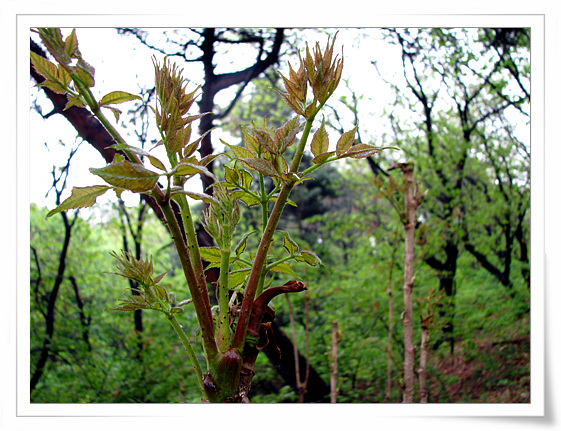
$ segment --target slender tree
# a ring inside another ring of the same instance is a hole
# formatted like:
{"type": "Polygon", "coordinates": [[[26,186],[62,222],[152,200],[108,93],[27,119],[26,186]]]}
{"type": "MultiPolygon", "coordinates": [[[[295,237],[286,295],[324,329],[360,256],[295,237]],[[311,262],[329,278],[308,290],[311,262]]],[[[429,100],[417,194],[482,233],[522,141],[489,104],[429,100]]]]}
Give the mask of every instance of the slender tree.
{"type": "MultiPolygon", "coordinates": [[[[51,289],[43,295],[46,300],[46,304],[39,304],[40,307],[45,306],[45,310],[43,314],[45,326],[44,327],[45,331],[39,357],[33,369],[30,382],[30,389],[32,393],[35,388],[44,374],[46,365],[49,358],[52,346],[54,341],[56,317],[56,305],[60,290],[65,278],[68,252],[72,235],[72,231],[77,219],[78,211],[74,211],[74,214],[70,219],[66,211],[62,211],[60,214],[64,228],[64,235],[58,259],[58,265],[55,278],[51,289]]],[[[51,189],[54,190],[56,204],[60,205],[68,177],[70,165],[70,161],[78,149],[79,145],[71,150],[65,166],[62,167],[58,173],[54,166],[52,170],[53,183],[51,189]]],[[[32,248],[39,276],[36,281],[36,292],[38,292],[38,287],[42,279],[41,272],[37,250],[32,248]]],[[[84,340],[89,344],[87,333],[84,333],[84,340]]],[[[40,298],[36,293],[36,299],[40,298]]],[[[81,323],[85,323],[84,319],[81,323]]]]}
{"type": "Polygon", "coordinates": [[[413,403],[414,393],[415,346],[413,336],[413,297],[414,275],[415,243],[415,228],[417,221],[415,213],[422,199],[422,195],[417,191],[413,174],[414,168],[413,163],[400,163],[390,167],[389,170],[400,169],[403,175],[403,190],[404,202],[403,206],[404,210],[400,212],[401,220],[404,228],[405,236],[404,279],[403,291],[404,309],[402,316],[404,343],[404,383],[405,387],[403,397],[403,403],[413,403]]]}

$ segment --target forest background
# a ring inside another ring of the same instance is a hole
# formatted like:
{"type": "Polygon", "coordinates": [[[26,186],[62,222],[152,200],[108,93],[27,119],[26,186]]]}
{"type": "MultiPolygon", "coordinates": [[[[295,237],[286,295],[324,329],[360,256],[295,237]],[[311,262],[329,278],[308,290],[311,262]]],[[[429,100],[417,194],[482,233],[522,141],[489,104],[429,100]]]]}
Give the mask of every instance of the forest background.
{"type": "MultiPolygon", "coordinates": [[[[290,396],[294,397],[294,394],[292,395],[291,396],[289,392],[287,392],[288,396],[286,399],[290,400],[290,396]]],[[[368,169],[370,168],[366,167],[363,173],[369,173],[368,169]]],[[[448,347],[442,346],[441,350],[442,350],[443,353],[447,348],[448,347]]],[[[396,280],[396,286],[398,286],[399,286],[400,281],[398,280],[396,280]]],[[[469,256],[469,254],[464,252],[461,253],[466,256],[469,256]]],[[[371,237],[367,237],[369,243],[370,242],[371,244],[372,240],[369,238],[371,237]]],[[[462,345],[458,343],[457,347],[462,348],[464,347],[459,347],[462,345]]],[[[302,304],[293,304],[301,307],[302,304]]],[[[387,214],[389,215],[392,213],[389,211],[387,211],[387,214]]],[[[343,340],[345,340],[345,334],[342,339],[343,340]]],[[[348,313],[342,313],[347,315],[350,313],[346,312],[348,313]]],[[[477,266],[472,264],[473,268],[474,267],[477,266]]],[[[396,292],[399,293],[399,288],[398,289],[396,292]]],[[[376,386],[380,387],[380,383],[376,386]]],[[[70,306],[72,301],[70,301],[69,304],[70,306]]],[[[370,315],[371,319],[373,316],[374,315],[370,315]]],[[[154,226],[156,229],[157,224],[154,226]]],[[[297,218],[296,220],[296,225],[297,223],[297,218]]],[[[348,256],[344,256],[347,258],[348,258],[348,256]]],[[[365,301],[368,301],[366,298],[365,301]]],[[[327,360],[324,361],[327,363],[327,360]]],[[[299,329],[299,330],[300,331],[302,328],[299,329]]],[[[361,366],[357,367],[360,368],[360,367],[361,366]]],[[[398,260],[400,259],[395,259],[398,260]]],[[[387,269],[387,264],[386,267],[387,269]]],[[[323,343],[326,344],[328,343],[323,343]]],[[[360,371],[359,374],[360,376],[360,371]]],[[[372,385],[375,386],[377,385],[372,385]]],[[[334,121],[333,123],[335,123],[334,121]]],[[[351,284],[350,282],[349,284],[351,284]]],[[[312,298],[311,300],[313,300],[312,298]]],[[[373,320],[375,320],[374,318],[373,320]]],[[[353,245],[354,247],[354,244],[353,245]]],[[[371,298],[370,299],[371,301],[371,298]]],[[[297,312],[298,314],[298,311],[297,312]]]]}

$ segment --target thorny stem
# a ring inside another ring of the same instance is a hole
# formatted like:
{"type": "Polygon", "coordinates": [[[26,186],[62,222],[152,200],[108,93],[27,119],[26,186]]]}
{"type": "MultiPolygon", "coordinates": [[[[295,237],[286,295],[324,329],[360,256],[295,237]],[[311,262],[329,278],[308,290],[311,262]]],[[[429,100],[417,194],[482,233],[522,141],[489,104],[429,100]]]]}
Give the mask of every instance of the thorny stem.
{"type": "Polygon", "coordinates": [[[231,234],[229,226],[224,226],[224,243],[221,249],[221,255],[220,274],[218,290],[219,313],[218,326],[218,346],[221,352],[226,351],[230,346],[231,340],[229,322],[229,307],[228,284],[229,267],[231,251],[231,234]]]}
{"type": "Polygon", "coordinates": [[[178,254],[191,295],[200,325],[205,351],[209,361],[216,356],[218,352],[216,343],[214,339],[214,332],[212,315],[208,300],[208,294],[206,288],[206,283],[202,284],[198,283],[190,260],[188,251],[182,236],[179,226],[175,217],[169,201],[158,202],[163,213],[178,254]]]}
{"type": "Polygon", "coordinates": [[[204,270],[200,254],[200,250],[191,212],[190,207],[186,198],[183,194],[179,194],[173,198],[178,202],[183,223],[185,228],[185,232],[190,259],[193,266],[195,277],[206,302],[210,308],[210,304],[208,298],[208,292],[206,286],[206,281],[204,273],[204,270]]]}
{"type": "Polygon", "coordinates": [[[203,379],[203,374],[202,369],[194,350],[189,339],[188,339],[181,326],[177,321],[175,315],[170,313],[167,317],[180,339],[189,357],[194,368],[198,383],[204,397],[206,396],[204,388],[203,379]]]}

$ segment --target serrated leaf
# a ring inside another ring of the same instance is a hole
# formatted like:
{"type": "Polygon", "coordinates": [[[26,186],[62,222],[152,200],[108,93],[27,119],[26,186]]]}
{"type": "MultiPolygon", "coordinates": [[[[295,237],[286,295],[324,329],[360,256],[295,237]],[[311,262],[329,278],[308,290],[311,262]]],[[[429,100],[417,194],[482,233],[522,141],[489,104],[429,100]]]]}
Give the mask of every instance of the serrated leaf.
{"type": "Polygon", "coordinates": [[[70,107],[75,106],[82,108],[85,108],[86,105],[84,104],[82,100],[68,94],[67,97],[68,101],[64,109],[65,110],[69,109],[70,107]]]}
{"type": "Polygon", "coordinates": [[[328,152],[317,155],[312,161],[314,164],[319,165],[320,165],[326,162],[329,158],[335,154],[335,151],[330,151],[332,152],[328,152]]]}
{"type": "Polygon", "coordinates": [[[62,86],[59,82],[55,82],[48,80],[47,80],[42,83],[36,85],[39,87],[45,87],[58,94],[64,94],[67,92],[66,87],[62,86]]]}
{"type": "Polygon", "coordinates": [[[108,311],[117,311],[126,312],[133,311],[146,308],[146,305],[138,303],[126,303],[114,308],[107,308],[108,311]]]}
{"type": "Polygon", "coordinates": [[[53,81],[57,81],[57,69],[56,65],[48,60],[37,54],[30,51],[31,61],[34,67],[37,72],[48,80],[53,81]]]}
{"type": "Polygon", "coordinates": [[[314,134],[311,145],[311,150],[316,159],[318,156],[327,152],[329,148],[329,136],[325,128],[323,120],[320,127],[314,134]]]}
{"type": "Polygon", "coordinates": [[[246,204],[248,206],[253,206],[258,205],[262,202],[256,196],[243,190],[237,190],[233,192],[233,197],[240,200],[246,204]]]}
{"type": "Polygon", "coordinates": [[[71,57],[73,57],[76,52],[78,48],[78,42],[76,34],[76,29],[73,29],[71,33],[64,41],[64,48],[67,54],[71,57]]]}
{"type": "Polygon", "coordinates": [[[103,168],[90,168],[90,172],[102,178],[111,185],[129,190],[133,192],[144,192],[152,189],[158,180],[159,174],[149,170],[139,164],[123,160],[123,161],[112,163],[103,168]]]}
{"type": "Polygon", "coordinates": [[[167,293],[166,289],[156,284],[152,286],[155,292],[157,297],[165,301],[167,301],[168,297],[168,293],[167,293]]]}
{"type": "Polygon", "coordinates": [[[281,176],[285,173],[289,172],[289,168],[287,163],[283,156],[281,155],[271,154],[270,157],[271,157],[271,161],[276,170],[276,171],[281,173],[281,176]]]}
{"type": "MultiPolygon", "coordinates": [[[[168,151],[171,153],[177,153],[181,151],[184,147],[188,145],[191,137],[192,128],[190,124],[185,127],[177,130],[168,132],[167,137],[168,137],[167,144],[168,151]]],[[[196,146],[198,144],[195,142],[191,144],[196,146]]]]}
{"type": "Polygon", "coordinates": [[[383,148],[373,146],[368,144],[359,143],[353,146],[346,152],[340,156],[341,158],[345,157],[358,158],[356,159],[363,158],[379,153],[383,148]]]}
{"type": "Polygon", "coordinates": [[[240,158],[249,158],[257,156],[260,152],[258,140],[252,135],[249,132],[245,126],[241,126],[242,132],[244,136],[244,141],[246,144],[247,150],[251,155],[239,157],[240,158]]]}
{"type": "Polygon", "coordinates": [[[245,158],[239,160],[249,168],[260,172],[265,175],[272,177],[278,177],[280,176],[275,167],[272,163],[267,160],[259,158],[245,158]]]}
{"type": "Polygon", "coordinates": [[[318,264],[322,264],[323,266],[323,263],[319,257],[314,253],[313,252],[304,250],[299,255],[295,255],[294,258],[298,261],[307,263],[309,265],[313,266],[317,266],[318,264]]]}
{"type": "Polygon", "coordinates": [[[351,130],[342,134],[337,143],[336,150],[338,156],[339,156],[345,153],[350,149],[354,142],[356,132],[358,128],[358,125],[351,130]]]}
{"type": "Polygon", "coordinates": [[[220,139],[221,142],[229,148],[231,149],[234,154],[236,158],[240,159],[251,158],[255,157],[255,154],[254,154],[249,150],[245,148],[233,145],[227,144],[224,140],[220,139]]]}
{"type": "Polygon", "coordinates": [[[219,248],[215,247],[200,247],[200,254],[201,258],[210,263],[220,263],[221,261],[221,252],[219,248]]]}
{"type": "Polygon", "coordinates": [[[197,174],[202,173],[212,178],[215,176],[205,167],[200,165],[187,162],[182,162],[177,164],[175,168],[170,171],[170,174],[185,176],[191,176],[197,174]]]}
{"type": "Polygon", "coordinates": [[[89,187],[73,187],[71,194],[71,196],[64,201],[58,206],[47,214],[47,218],[53,215],[65,210],[89,207],[95,204],[97,197],[101,196],[112,187],[106,186],[91,186],[89,187]]]}
{"type": "Polygon", "coordinates": [[[152,281],[156,284],[160,282],[167,273],[168,271],[165,272],[160,274],[154,277],[152,281]]]}
{"type": "Polygon", "coordinates": [[[215,159],[221,155],[223,154],[221,153],[219,154],[211,154],[204,157],[199,161],[199,165],[203,166],[207,166],[209,164],[215,159]]]}
{"type": "Polygon", "coordinates": [[[295,141],[296,135],[300,132],[302,128],[302,123],[301,125],[299,119],[300,118],[296,117],[286,122],[281,128],[276,130],[274,136],[274,140],[277,144],[280,154],[283,154],[289,146],[290,147],[295,141]]]}
{"type": "Polygon", "coordinates": [[[224,166],[225,172],[224,171],[225,181],[235,186],[238,186],[240,181],[240,177],[239,172],[227,166],[224,166]]]}
{"type": "Polygon", "coordinates": [[[212,204],[220,205],[220,204],[217,199],[216,200],[213,196],[203,193],[194,192],[188,191],[181,191],[180,193],[188,196],[196,200],[200,200],[207,203],[212,204]]]}
{"type": "MultiPolygon", "coordinates": [[[[287,199],[286,203],[294,207],[298,207],[298,205],[296,203],[289,199],[287,199]]],[[[275,195],[270,198],[271,201],[276,202],[278,197],[279,196],[275,195]]]]}
{"type": "Polygon", "coordinates": [[[250,273],[251,272],[251,268],[246,268],[248,269],[241,269],[233,271],[228,274],[228,287],[229,289],[233,289],[242,284],[243,284],[247,277],[250,273]]]}
{"type": "Polygon", "coordinates": [[[289,233],[284,231],[280,231],[283,235],[283,245],[284,247],[292,257],[294,255],[299,252],[299,247],[296,243],[291,237],[289,233]]]}
{"type": "Polygon", "coordinates": [[[186,145],[183,149],[182,153],[184,158],[191,157],[196,150],[198,146],[198,141],[196,141],[186,145]]]}
{"type": "Polygon", "coordinates": [[[280,146],[273,139],[269,133],[265,130],[254,130],[254,136],[258,141],[260,145],[270,152],[274,154],[280,154],[280,146]]]}
{"type": "Polygon", "coordinates": [[[123,91],[113,91],[103,96],[99,103],[100,106],[103,106],[113,104],[118,104],[137,99],[142,100],[140,96],[131,94],[123,91]]]}
{"type": "Polygon", "coordinates": [[[296,278],[296,279],[300,279],[300,277],[298,276],[287,262],[283,262],[283,263],[278,264],[268,269],[271,271],[283,273],[288,274],[296,278]]]}
{"type": "Polygon", "coordinates": [[[247,171],[243,169],[239,169],[239,171],[241,175],[241,180],[242,180],[241,184],[244,188],[248,189],[250,188],[253,181],[253,178],[251,174],[247,171]]]}
{"type": "Polygon", "coordinates": [[[57,64],[57,74],[58,80],[64,87],[68,87],[70,85],[71,81],[72,80],[70,75],[63,66],[59,64],[58,66],[57,64]]]}

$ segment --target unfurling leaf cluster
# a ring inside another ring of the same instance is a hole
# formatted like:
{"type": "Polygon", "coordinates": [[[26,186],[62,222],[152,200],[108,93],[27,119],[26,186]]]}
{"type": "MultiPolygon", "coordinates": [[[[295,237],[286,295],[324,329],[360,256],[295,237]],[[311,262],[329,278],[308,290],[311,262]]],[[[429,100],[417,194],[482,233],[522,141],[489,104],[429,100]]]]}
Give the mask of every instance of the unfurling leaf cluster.
{"type": "Polygon", "coordinates": [[[122,253],[120,256],[113,252],[112,255],[118,262],[116,275],[135,281],[138,287],[136,289],[136,295],[126,295],[119,306],[107,310],[120,311],[132,311],[140,309],[150,309],[159,311],[167,315],[172,315],[184,312],[183,306],[191,302],[187,300],[177,303],[175,292],[169,292],[159,284],[166,274],[165,272],[153,277],[153,263],[151,257],[149,260],[137,259],[130,253],[122,253]]]}
{"type": "Polygon", "coordinates": [[[78,46],[78,42],[75,29],[64,40],[59,28],[41,28],[36,31],[49,52],[56,59],[57,65],[33,52],[30,53],[32,63],[36,71],[46,79],[38,85],[49,89],[59,94],[66,94],[68,100],[65,110],[73,106],[84,107],[88,106],[95,112],[101,107],[111,110],[117,121],[121,111],[112,105],[118,104],[141,98],[136,95],[121,91],[113,91],[103,96],[99,101],[95,100],[89,89],[95,85],[95,68],[84,60],[78,46]]]}

